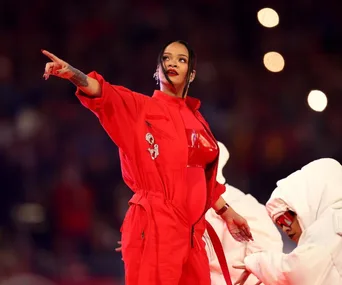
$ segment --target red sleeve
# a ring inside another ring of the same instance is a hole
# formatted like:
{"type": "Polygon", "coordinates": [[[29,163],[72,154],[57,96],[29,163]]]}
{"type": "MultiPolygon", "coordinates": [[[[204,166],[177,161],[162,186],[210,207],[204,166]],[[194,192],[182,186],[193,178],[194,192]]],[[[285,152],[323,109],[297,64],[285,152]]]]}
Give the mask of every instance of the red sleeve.
{"type": "Polygon", "coordinates": [[[226,190],[226,189],[225,185],[221,184],[216,181],[215,184],[212,194],[212,202],[211,207],[213,207],[213,206],[219,198],[226,190]]]}
{"type": "Polygon", "coordinates": [[[101,88],[101,96],[96,98],[92,98],[83,93],[80,89],[77,88],[76,95],[82,104],[93,112],[99,119],[103,127],[117,146],[127,152],[127,147],[131,140],[131,132],[137,122],[137,118],[145,103],[148,97],[144,95],[134,92],[124,87],[112,85],[105,81],[101,75],[93,71],[87,75],[99,81],[101,88]]]}

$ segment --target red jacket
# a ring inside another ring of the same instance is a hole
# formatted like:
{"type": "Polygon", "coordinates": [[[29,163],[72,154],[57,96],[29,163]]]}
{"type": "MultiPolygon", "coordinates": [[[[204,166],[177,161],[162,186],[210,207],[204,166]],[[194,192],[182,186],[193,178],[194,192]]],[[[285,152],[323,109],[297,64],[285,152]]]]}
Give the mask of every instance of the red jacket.
{"type": "MultiPolygon", "coordinates": [[[[186,207],[186,181],[185,173],[188,157],[188,149],[183,122],[175,101],[175,108],[172,108],[172,97],[160,91],[155,91],[152,97],[137,93],[123,87],[111,85],[103,79],[103,77],[95,72],[91,72],[89,76],[95,78],[100,82],[102,89],[102,98],[89,99],[77,92],[78,97],[83,105],[93,111],[108,134],[115,144],[119,147],[123,179],[133,192],[140,190],[155,192],[162,192],[183,214],[186,207]],[[159,156],[153,161],[148,150],[150,146],[145,137],[147,133],[151,133],[159,147],[159,156]]],[[[207,202],[206,209],[203,209],[203,213],[213,205],[225,190],[224,186],[216,181],[218,162],[218,158],[206,169],[207,184],[207,202]]],[[[199,112],[200,100],[188,96],[185,101],[189,107],[211,135],[212,135],[208,124],[199,112]]]]}
{"type": "MultiPolygon", "coordinates": [[[[190,225],[187,219],[188,207],[186,203],[187,195],[186,171],[188,159],[188,144],[183,121],[179,111],[178,100],[160,91],[155,91],[152,97],[137,93],[123,87],[111,85],[98,74],[93,72],[88,75],[97,79],[103,88],[101,97],[93,99],[86,97],[78,90],[76,94],[83,105],[91,110],[99,119],[103,127],[119,149],[123,179],[130,188],[135,193],[130,201],[131,204],[140,205],[146,212],[147,226],[149,239],[144,244],[143,263],[139,273],[130,272],[126,266],[126,275],[141,274],[137,278],[141,284],[152,284],[151,269],[156,267],[173,268],[169,263],[174,265],[175,272],[168,268],[166,278],[171,278],[176,272],[177,263],[184,259],[181,255],[177,261],[173,250],[182,251],[187,252],[187,247],[194,242],[204,249],[201,240],[205,225],[203,217],[206,212],[225,190],[225,186],[216,182],[218,158],[206,168],[207,192],[207,202],[202,216],[198,218],[198,224],[190,225]],[[156,253],[157,248],[163,252],[162,254],[156,253]],[[158,144],[158,153],[153,152],[158,144]],[[151,156],[157,154],[154,160],[151,156]],[[157,247],[156,243],[163,244],[157,247]],[[153,140],[149,141],[152,134],[153,140]],[[172,255],[174,260],[169,260],[172,255]]],[[[123,226],[122,245],[123,254],[126,264],[128,256],[124,242],[130,243],[127,252],[139,246],[136,238],[132,241],[133,230],[142,224],[140,220],[143,213],[133,210],[127,213],[123,226]]],[[[187,96],[186,103],[211,136],[213,136],[207,123],[199,112],[200,101],[187,96]]],[[[137,259],[141,251],[132,254],[131,259],[137,259]]],[[[144,229],[141,234],[143,239],[146,233],[144,229]]]]}

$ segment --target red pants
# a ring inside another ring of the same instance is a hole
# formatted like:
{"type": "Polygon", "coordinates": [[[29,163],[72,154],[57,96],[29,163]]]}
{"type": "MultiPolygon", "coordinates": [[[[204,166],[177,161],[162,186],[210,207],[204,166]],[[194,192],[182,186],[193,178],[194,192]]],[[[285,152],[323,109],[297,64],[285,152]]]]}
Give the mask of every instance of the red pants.
{"type": "Polygon", "coordinates": [[[122,252],[125,265],[125,285],[210,285],[210,270],[204,242],[202,238],[205,228],[205,222],[204,217],[200,222],[196,224],[193,237],[191,233],[191,226],[182,219],[175,208],[161,197],[150,195],[144,196],[136,193],[130,201],[131,205],[126,215],[122,230],[122,252]]]}

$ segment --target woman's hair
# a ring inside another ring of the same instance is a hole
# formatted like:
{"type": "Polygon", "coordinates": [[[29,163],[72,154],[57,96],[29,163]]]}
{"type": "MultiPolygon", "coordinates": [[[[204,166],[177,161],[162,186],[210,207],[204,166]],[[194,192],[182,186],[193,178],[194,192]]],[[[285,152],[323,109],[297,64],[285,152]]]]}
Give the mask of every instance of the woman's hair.
{"type": "Polygon", "coordinates": [[[167,74],[166,70],[163,63],[163,57],[165,49],[171,44],[174,43],[179,43],[183,45],[187,48],[189,56],[188,63],[188,69],[186,77],[186,84],[183,90],[182,97],[184,98],[185,95],[189,87],[191,73],[196,69],[196,55],[194,51],[189,45],[187,42],[181,40],[177,40],[175,41],[171,41],[164,45],[160,52],[158,57],[157,64],[158,65],[162,68],[163,73],[168,82],[173,86],[172,82],[167,74]]]}

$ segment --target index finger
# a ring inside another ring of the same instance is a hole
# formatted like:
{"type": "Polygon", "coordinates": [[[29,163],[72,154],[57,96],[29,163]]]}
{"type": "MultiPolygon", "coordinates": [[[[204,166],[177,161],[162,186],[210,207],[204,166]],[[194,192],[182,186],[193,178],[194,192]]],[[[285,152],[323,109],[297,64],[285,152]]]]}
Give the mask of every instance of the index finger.
{"type": "Polygon", "coordinates": [[[245,265],[241,265],[237,264],[238,265],[232,265],[233,268],[238,269],[246,270],[246,266],[245,265]]]}
{"type": "Polygon", "coordinates": [[[51,53],[45,50],[42,50],[42,53],[51,59],[52,61],[57,62],[61,60],[58,58],[58,57],[51,53]]]}

